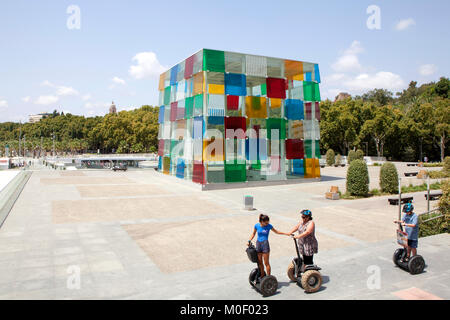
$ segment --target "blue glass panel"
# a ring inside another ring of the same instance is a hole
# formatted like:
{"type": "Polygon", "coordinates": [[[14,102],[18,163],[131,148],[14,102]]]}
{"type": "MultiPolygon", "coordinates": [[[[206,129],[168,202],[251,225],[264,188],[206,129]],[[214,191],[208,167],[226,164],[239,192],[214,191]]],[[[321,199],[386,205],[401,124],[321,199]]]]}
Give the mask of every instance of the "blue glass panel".
{"type": "Polygon", "coordinates": [[[225,76],[225,94],[230,95],[242,96],[246,96],[246,77],[244,74],[240,74],[226,73],[225,76]]]}
{"type": "Polygon", "coordinates": [[[304,108],[303,101],[294,99],[286,99],[285,102],[285,115],[287,119],[294,120],[303,120],[304,118],[304,108]]]}

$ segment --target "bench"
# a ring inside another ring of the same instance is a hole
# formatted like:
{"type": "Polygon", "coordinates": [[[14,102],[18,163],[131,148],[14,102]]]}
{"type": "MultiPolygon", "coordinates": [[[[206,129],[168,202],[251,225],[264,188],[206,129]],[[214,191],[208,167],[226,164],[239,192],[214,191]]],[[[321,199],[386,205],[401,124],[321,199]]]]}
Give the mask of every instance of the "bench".
{"type": "MultiPolygon", "coordinates": [[[[401,204],[406,204],[404,203],[412,202],[413,200],[413,196],[409,196],[407,197],[402,197],[401,200],[401,204]]],[[[388,198],[388,201],[390,205],[398,205],[399,200],[398,197],[394,197],[396,198],[388,198]]]]}
{"type": "Polygon", "coordinates": [[[416,166],[419,164],[413,163],[408,163],[407,166],[416,166]]]}
{"type": "Polygon", "coordinates": [[[331,186],[330,191],[325,194],[326,199],[335,200],[339,200],[339,191],[337,186],[331,186]]]}
{"type": "Polygon", "coordinates": [[[405,172],[404,174],[406,177],[411,176],[417,176],[418,174],[418,172],[407,172],[409,173],[405,172]]]}
{"type": "MultiPolygon", "coordinates": [[[[431,191],[429,196],[430,200],[437,200],[444,194],[441,192],[437,192],[431,193],[431,191]]],[[[425,192],[424,196],[427,201],[428,199],[428,194],[426,193],[425,192]]]]}

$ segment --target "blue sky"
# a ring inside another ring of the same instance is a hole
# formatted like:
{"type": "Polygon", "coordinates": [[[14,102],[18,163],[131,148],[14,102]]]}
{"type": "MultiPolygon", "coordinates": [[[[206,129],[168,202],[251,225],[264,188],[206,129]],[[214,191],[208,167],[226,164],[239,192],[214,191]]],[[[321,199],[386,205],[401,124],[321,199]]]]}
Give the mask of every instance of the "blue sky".
{"type": "Polygon", "coordinates": [[[119,110],[136,108],[144,104],[156,105],[158,101],[157,85],[160,71],[175,64],[202,48],[218,49],[314,62],[319,63],[322,80],[321,88],[322,98],[333,98],[340,91],[358,94],[375,87],[383,87],[395,92],[405,88],[412,79],[421,83],[438,80],[440,76],[449,76],[450,70],[449,54],[449,0],[422,1],[404,0],[294,1],[238,0],[146,1],[90,0],[16,1],[4,0],[0,5],[0,121],[26,121],[29,114],[57,110],[90,116],[106,114],[113,99],[119,110]],[[371,4],[379,7],[381,20],[380,29],[369,29],[366,23],[370,16],[366,11],[371,4]],[[80,8],[80,29],[69,29],[66,21],[73,15],[66,11],[71,4],[80,8]]]}

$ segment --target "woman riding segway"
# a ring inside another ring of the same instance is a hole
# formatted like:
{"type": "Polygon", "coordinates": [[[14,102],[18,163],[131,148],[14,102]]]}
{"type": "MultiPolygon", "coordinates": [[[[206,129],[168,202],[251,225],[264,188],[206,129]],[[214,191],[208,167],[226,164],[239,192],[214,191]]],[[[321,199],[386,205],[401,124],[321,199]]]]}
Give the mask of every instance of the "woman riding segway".
{"type": "Polygon", "coordinates": [[[253,232],[249,240],[250,244],[257,232],[257,236],[256,249],[258,253],[258,258],[261,278],[266,275],[271,275],[271,267],[269,261],[270,251],[270,247],[268,239],[269,233],[272,229],[276,234],[285,235],[289,235],[291,234],[281,232],[275,229],[269,222],[270,218],[266,215],[262,214],[259,217],[259,223],[256,223],[254,227],[253,232]],[[265,265],[267,273],[264,270],[264,265],[265,265]]]}
{"type": "Polygon", "coordinates": [[[291,235],[294,239],[297,255],[293,260],[288,268],[287,272],[289,279],[296,282],[300,285],[309,293],[316,292],[320,289],[322,282],[322,277],[319,271],[322,269],[315,265],[313,261],[313,255],[318,252],[318,243],[315,234],[315,225],[312,219],[312,212],[306,209],[301,211],[302,219],[290,232],[291,235]],[[298,230],[298,235],[294,236],[292,235],[298,230]]]}

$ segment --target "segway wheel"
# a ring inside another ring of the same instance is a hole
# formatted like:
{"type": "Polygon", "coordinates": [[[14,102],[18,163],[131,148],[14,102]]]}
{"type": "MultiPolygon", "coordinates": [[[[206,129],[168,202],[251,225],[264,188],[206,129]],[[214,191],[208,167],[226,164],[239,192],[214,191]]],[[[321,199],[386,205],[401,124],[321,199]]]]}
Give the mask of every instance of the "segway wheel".
{"type": "Polygon", "coordinates": [[[422,272],[423,272],[425,266],[425,262],[422,256],[418,255],[411,257],[408,263],[408,268],[410,273],[414,275],[414,274],[418,274],[422,272]]]}
{"type": "Polygon", "coordinates": [[[394,253],[393,257],[393,261],[396,266],[400,266],[399,263],[400,260],[403,255],[405,249],[404,248],[401,248],[397,249],[394,253]]]}
{"type": "Polygon", "coordinates": [[[266,276],[261,280],[260,287],[261,292],[265,297],[273,295],[276,291],[278,287],[278,283],[276,278],[273,276],[266,276]]]}
{"type": "Polygon", "coordinates": [[[312,293],[317,292],[320,288],[322,284],[322,278],[320,272],[316,270],[309,270],[304,273],[301,278],[301,285],[304,290],[309,293],[312,293]]]}
{"type": "Polygon", "coordinates": [[[295,274],[295,267],[293,263],[291,262],[287,270],[287,275],[290,280],[294,282],[297,282],[297,278],[295,274]]]}
{"type": "Polygon", "coordinates": [[[252,270],[249,276],[249,284],[253,287],[255,286],[255,282],[257,278],[259,275],[259,270],[260,269],[256,268],[252,270]]]}

